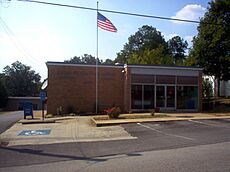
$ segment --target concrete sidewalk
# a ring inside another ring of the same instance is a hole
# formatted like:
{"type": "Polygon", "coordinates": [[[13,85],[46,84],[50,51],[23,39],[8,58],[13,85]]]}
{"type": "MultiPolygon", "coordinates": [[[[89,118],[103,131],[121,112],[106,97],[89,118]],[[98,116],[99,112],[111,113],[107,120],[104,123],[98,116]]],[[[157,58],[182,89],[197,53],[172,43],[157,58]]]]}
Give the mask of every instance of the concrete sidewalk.
{"type": "Polygon", "coordinates": [[[132,123],[155,122],[170,121],[178,121],[196,119],[196,120],[209,119],[221,119],[230,118],[230,113],[155,113],[155,118],[153,115],[152,117],[150,113],[144,113],[140,114],[139,113],[135,114],[125,114],[121,115],[119,119],[99,119],[104,117],[100,116],[97,116],[93,117],[96,126],[104,126],[121,124],[132,123]],[[137,116],[137,118],[132,119],[131,116],[137,116]]]}
{"type": "Polygon", "coordinates": [[[90,117],[69,117],[67,118],[57,118],[55,123],[49,123],[23,124],[20,122],[17,123],[9,129],[0,135],[0,145],[5,146],[26,145],[49,144],[57,143],[78,142],[101,141],[111,140],[132,139],[136,138],[127,133],[122,126],[97,127],[93,124],[90,117]],[[30,134],[37,132],[43,131],[46,130],[50,130],[50,134],[44,135],[19,135],[22,131],[26,132],[30,131],[30,134]]]}

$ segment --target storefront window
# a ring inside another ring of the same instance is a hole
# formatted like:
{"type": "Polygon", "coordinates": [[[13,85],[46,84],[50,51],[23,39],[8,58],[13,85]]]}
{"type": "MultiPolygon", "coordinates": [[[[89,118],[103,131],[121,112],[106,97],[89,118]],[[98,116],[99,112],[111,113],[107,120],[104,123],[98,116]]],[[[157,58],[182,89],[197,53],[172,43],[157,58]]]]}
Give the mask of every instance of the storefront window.
{"type": "Polygon", "coordinates": [[[175,106],[175,86],[167,86],[166,89],[167,87],[166,91],[167,91],[166,95],[167,93],[166,99],[167,97],[166,101],[167,99],[167,106],[165,107],[170,108],[174,108],[175,106]]]}
{"type": "Polygon", "coordinates": [[[196,86],[177,86],[177,109],[197,109],[198,107],[198,87],[196,86]]]}
{"type": "Polygon", "coordinates": [[[156,107],[165,107],[165,86],[156,86],[156,107]]]}
{"type": "Polygon", "coordinates": [[[132,96],[132,101],[131,105],[132,109],[153,109],[154,107],[154,85],[132,85],[132,93],[131,98],[132,96]]]}
{"type": "Polygon", "coordinates": [[[142,109],[142,85],[132,85],[132,89],[131,87],[132,91],[131,94],[132,99],[131,100],[131,108],[134,109],[142,109]]]}
{"type": "Polygon", "coordinates": [[[153,109],[154,107],[154,86],[152,85],[144,85],[144,109],[153,109]]]}

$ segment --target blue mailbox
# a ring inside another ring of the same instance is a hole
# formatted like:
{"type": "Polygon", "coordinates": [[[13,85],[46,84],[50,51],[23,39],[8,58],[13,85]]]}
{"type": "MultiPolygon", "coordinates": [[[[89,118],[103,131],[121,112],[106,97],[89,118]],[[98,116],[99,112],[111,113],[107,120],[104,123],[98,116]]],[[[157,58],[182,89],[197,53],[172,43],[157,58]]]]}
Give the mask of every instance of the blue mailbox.
{"type": "Polygon", "coordinates": [[[27,116],[31,116],[33,120],[33,104],[30,102],[24,102],[24,107],[23,105],[24,113],[24,118],[25,120],[27,116]]]}

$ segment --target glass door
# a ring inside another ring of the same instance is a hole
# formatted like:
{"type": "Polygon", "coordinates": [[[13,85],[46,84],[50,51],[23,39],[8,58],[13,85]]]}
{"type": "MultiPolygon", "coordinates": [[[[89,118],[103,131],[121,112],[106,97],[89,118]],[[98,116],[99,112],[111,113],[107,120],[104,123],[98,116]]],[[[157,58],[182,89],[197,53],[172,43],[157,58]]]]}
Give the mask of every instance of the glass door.
{"type": "Polygon", "coordinates": [[[154,109],[154,85],[144,85],[144,98],[143,96],[144,100],[143,105],[144,106],[143,109],[154,109]]]}
{"type": "Polygon", "coordinates": [[[164,108],[165,106],[165,86],[156,86],[156,107],[164,108]]]}
{"type": "Polygon", "coordinates": [[[175,107],[175,86],[165,85],[157,85],[156,88],[156,107],[158,107],[162,109],[174,109],[175,107]]]}
{"type": "Polygon", "coordinates": [[[132,85],[131,98],[132,96],[131,101],[131,108],[134,109],[142,109],[142,85],[132,85]]]}
{"type": "Polygon", "coordinates": [[[166,85],[167,89],[166,95],[167,93],[166,100],[166,108],[174,108],[175,106],[175,86],[167,86],[166,85]]]}

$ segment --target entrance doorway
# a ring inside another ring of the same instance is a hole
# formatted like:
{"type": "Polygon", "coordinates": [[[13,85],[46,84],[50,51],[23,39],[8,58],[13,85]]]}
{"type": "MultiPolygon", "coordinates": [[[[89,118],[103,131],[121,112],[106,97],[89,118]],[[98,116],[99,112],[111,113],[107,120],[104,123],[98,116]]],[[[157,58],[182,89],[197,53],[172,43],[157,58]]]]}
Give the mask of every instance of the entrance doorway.
{"type": "Polygon", "coordinates": [[[158,107],[162,109],[175,109],[175,86],[169,85],[157,85],[156,88],[156,107],[158,107]]]}
{"type": "Polygon", "coordinates": [[[134,110],[142,110],[153,109],[157,107],[161,109],[162,110],[175,110],[176,106],[176,89],[175,85],[150,85],[141,84],[137,85],[132,85],[131,91],[132,89],[131,96],[131,108],[134,110]]]}

